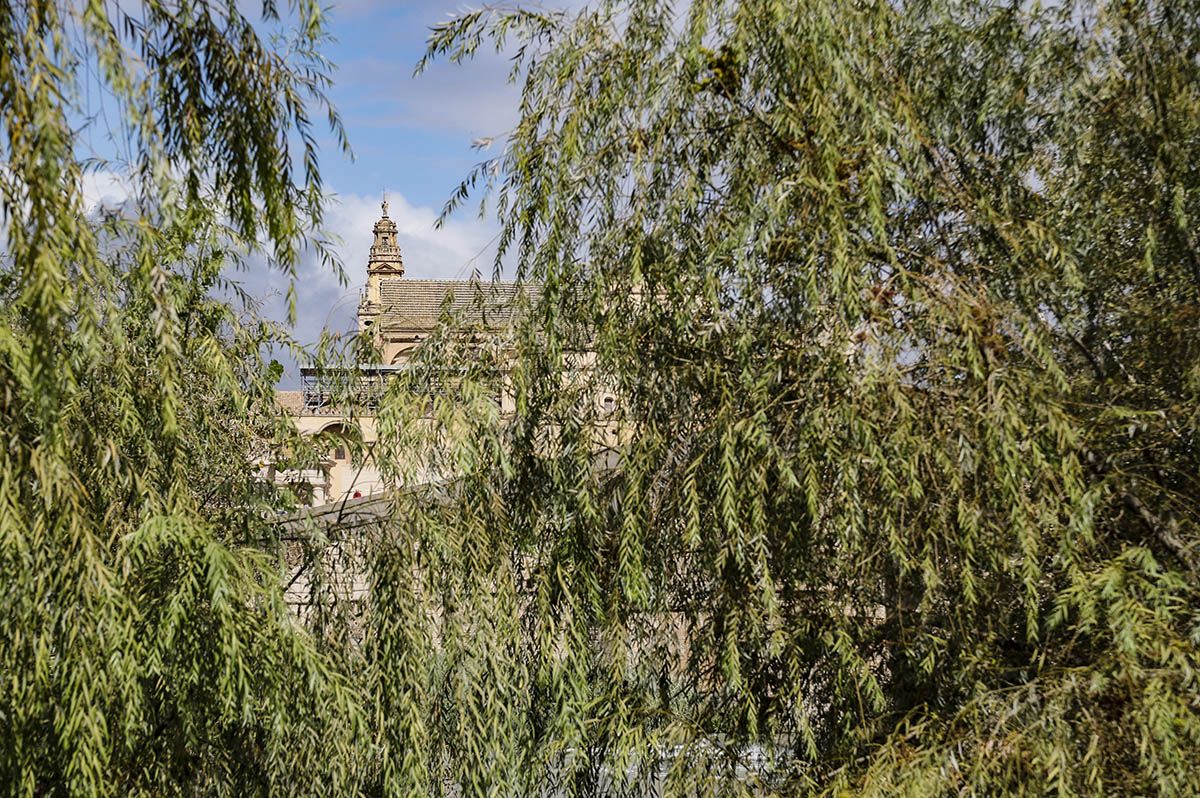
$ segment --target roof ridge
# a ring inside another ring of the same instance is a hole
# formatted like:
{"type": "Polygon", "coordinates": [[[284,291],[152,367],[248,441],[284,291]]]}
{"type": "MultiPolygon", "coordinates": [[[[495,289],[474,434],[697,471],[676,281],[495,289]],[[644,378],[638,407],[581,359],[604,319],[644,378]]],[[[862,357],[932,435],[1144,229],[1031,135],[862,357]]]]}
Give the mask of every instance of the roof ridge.
{"type": "Polygon", "coordinates": [[[395,277],[393,278],[384,278],[389,281],[411,283],[450,283],[461,284],[500,285],[515,285],[517,281],[505,280],[498,281],[486,280],[472,280],[468,279],[464,280],[444,278],[421,278],[395,277]]]}

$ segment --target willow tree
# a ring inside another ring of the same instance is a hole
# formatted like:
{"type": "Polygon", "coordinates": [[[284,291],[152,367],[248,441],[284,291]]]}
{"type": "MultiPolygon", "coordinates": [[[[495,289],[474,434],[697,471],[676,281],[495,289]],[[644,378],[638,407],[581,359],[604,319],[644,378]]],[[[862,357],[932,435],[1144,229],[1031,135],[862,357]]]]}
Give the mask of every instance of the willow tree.
{"type": "Polygon", "coordinates": [[[325,33],[318,4],[296,0],[285,14],[266,2],[261,19],[246,18],[237,2],[73,3],[33,0],[0,9],[0,197],[5,253],[0,275],[0,583],[0,786],[11,795],[251,794],[344,791],[354,778],[356,736],[362,728],[360,702],[333,659],[299,628],[283,605],[277,564],[244,542],[261,537],[267,517],[287,501],[255,483],[250,460],[283,436],[261,350],[281,337],[222,297],[233,295],[236,267],[256,252],[277,264],[284,283],[320,224],[322,199],[311,114],[324,113],[340,137],[339,122],[324,99],[329,69],[317,51],[325,33]],[[120,178],[129,189],[125,203],[107,213],[88,207],[84,189],[96,169],[120,178]]]}
{"type": "Polygon", "coordinates": [[[1194,794],[1200,787],[1200,604],[1197,425],[1200,420],[1200,174],[1200,6],[1194,3],[780,2],[765,0],[626,1],[561,14],[490,9],[461,16],[433,31],[428,58],[466,59],[488,42],[515,51],[513,76],[523,86],[519,120],[498,155],[466,180],[457,200],[483,185],[521,279],[541,284],[509,343],[484,353],[461,333],[431,340],[424,361],[443,383],[415,404],[396,394],[380,414],[384,457],[397,473],[454,476],[434,502],[406,499],[376,553],[369,644],[384,786],[397,793],[527,794],[548,787],[574,794],[960,794],[1194,794]],[[513,417],[499,416],[487,397],[505,389],[516,397],[513,417]]]}

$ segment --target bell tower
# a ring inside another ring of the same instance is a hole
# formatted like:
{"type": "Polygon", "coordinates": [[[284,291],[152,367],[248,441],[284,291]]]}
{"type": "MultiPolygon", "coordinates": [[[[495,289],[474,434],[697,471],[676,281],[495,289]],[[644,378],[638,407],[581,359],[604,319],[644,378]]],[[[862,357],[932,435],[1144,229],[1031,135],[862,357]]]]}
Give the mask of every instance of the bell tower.
{"type": "Polygon", "coordinates": [[[373,325],[381,311],[381,284],[384,279],[393,279],[402,277],[404,273],[404,266],[397,240],[397,225],[388,215],[388,203],[385,197],[381,205],[382,215],[373,227],[374,239],[370,251],[367,270],[367,283],[363,293],[358,312],[360,329],[365,330],[373,325]]]}

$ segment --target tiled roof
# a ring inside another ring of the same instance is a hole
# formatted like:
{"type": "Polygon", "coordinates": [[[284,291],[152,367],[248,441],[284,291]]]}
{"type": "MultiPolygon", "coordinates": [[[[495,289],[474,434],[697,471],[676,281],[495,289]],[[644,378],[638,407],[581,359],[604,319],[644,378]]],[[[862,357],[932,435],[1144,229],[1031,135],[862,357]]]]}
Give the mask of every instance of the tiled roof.
{"type": "Polygon", "coordinates": [[[527,284],[520,287],[513,283],[503,283],[397,278],[382,280],[380,287],[381,309],[381,324],[386,328],[430,328],[439,320],[447,295],[452,295],[450,308],[454,315],[466,321],[494,327],[505,325],[511,320],[513,301],[519,290],[529,296],[537,291],[527,284]]]}
{"type": "Polygon", "coordinates": [[[300,391],[283,391],[277,390],[275,393],[275,403],[286,413],[292,415],[299,415],[303,407],[303,393],[300,391]]]}

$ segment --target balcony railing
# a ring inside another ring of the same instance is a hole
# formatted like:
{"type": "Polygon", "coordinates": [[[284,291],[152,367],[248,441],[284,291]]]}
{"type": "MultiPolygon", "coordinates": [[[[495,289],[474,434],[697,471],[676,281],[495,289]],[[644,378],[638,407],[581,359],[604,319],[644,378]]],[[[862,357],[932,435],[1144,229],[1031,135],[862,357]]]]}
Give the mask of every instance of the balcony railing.
{"type": "Polygon", "coordinates": [[[406,370],[407,366],[360,366],[356,371],[352,369],[326,369],[301,368],[301,388],[304,413],[308,415],[343,415],[351,408],[360,411],[374,411],[378,406],[381,397],[394,377],[406,370]]]}
{"type": "MultiPolygon", "coordinates": [[[[351,411],[370,414],[375,412],[391,381],[412,367],[405,365],[390,366],[361,366],[356,369],[325,369],[301,368],[302,414],[318,416],[346,416],[351,411]]],[[[439,395],[456,380],[448,377],[439,387],[439,395]]],[[[498,394],[494,398],[498,404],[501,398],[498,394]]]]}

